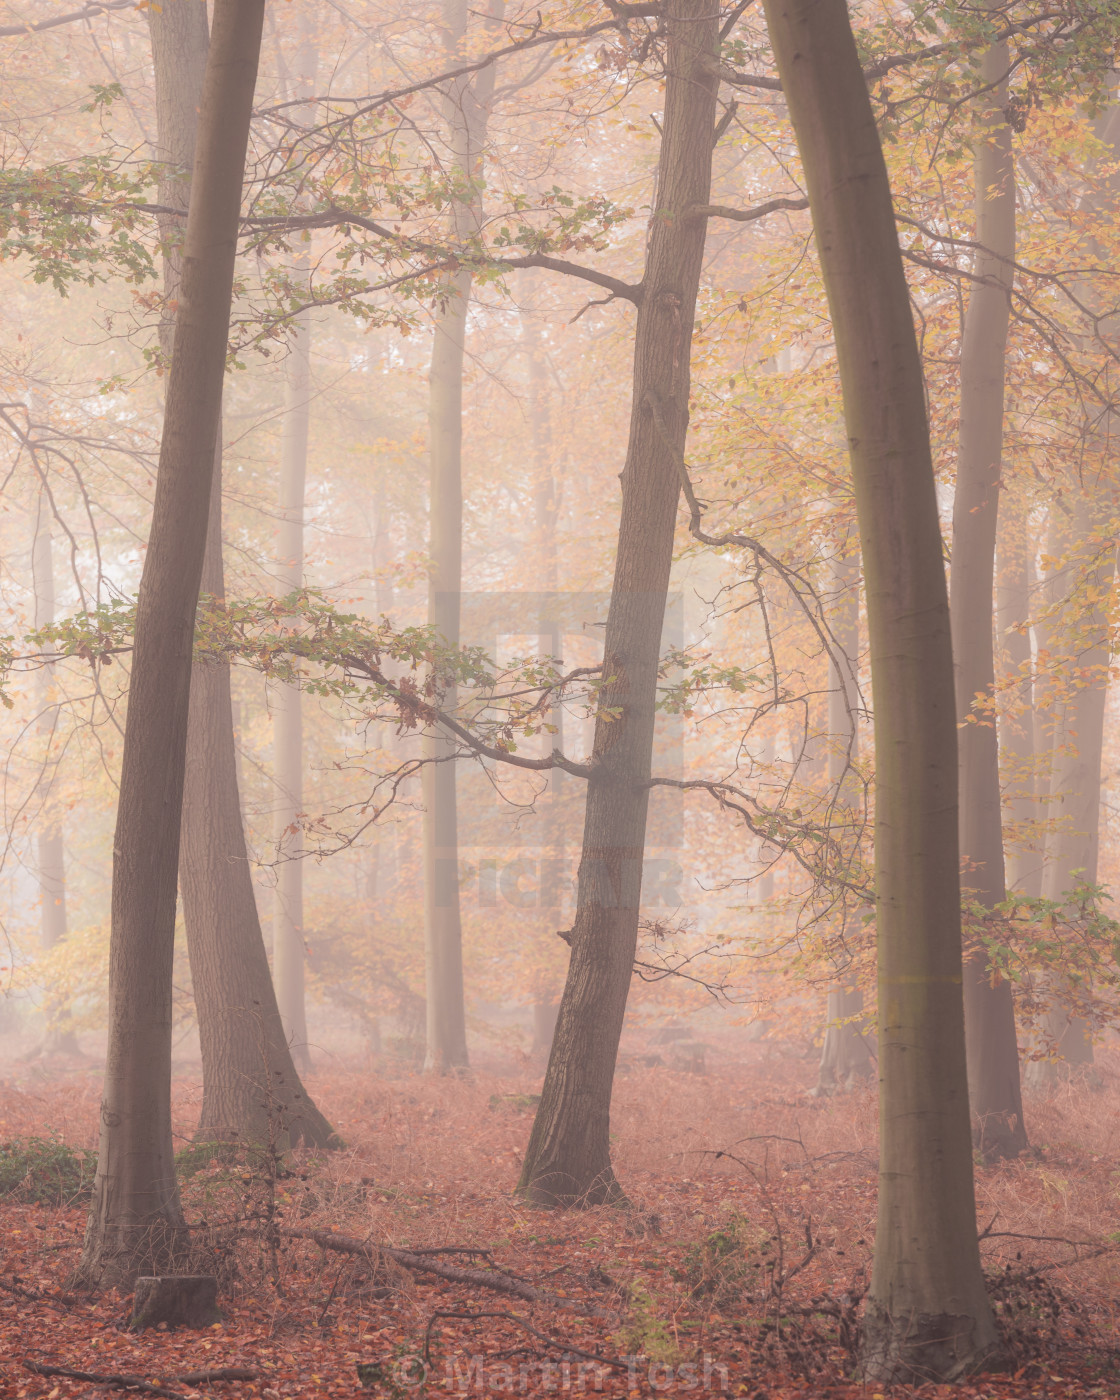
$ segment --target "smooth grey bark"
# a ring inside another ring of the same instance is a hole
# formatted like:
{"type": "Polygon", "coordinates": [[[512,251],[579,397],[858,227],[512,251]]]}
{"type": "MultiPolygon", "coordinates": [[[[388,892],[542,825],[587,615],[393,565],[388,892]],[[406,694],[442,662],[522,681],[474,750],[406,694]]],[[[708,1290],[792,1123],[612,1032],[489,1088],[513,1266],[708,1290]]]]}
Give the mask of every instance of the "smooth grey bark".
{"type": "Polygon", "coordinates": [[[816,242],[832,318],[863,554],[875,732],[875,858],[879,993],[880,1173],[874,1264],[864,1321],[861,1364],[866,1378],[876,1383],[954,1378],[985,1361],[997,1344],[994,1319],[984,1286],[977,1239],[964,1035],[960,890],[957,820],[957,741],[949,613],[923,377],[882,148],[845,0],[764,0],[768,29],[805,172],[816,242]]]}
{"type": "Polygon", "coordinates": [[[220,416],[244,169],[264,13],[264,0],[215,0],[213,29],[202,95],[197,143],[152,521],[139,589],[114,849],[107,1060],[101,1112],[98,1162],[78,1279],[88,1285],[130,1285],[139,1273],[164,1273],[185,1241],[172,1144],[170,1092],[174,926],[194,631],[204,555],[215,452],[220,416]]]}
{"type": "MultiPolygon", "coordinates": [[[[321,1145],[332,1139],[332,1130],[308,1098],[295,1069],[280,1020],[265,952],[243,828],[228,663],[196,662],[192,670],[180,860],[180,883],[203,1066],[203,1102],[195,1137],[199,1140],[300,1141],[321,1145]]],[[[165,164],[159,203],[172,208],[187,204],[209,36],[205,4],[194,1],[148,10],[156,88],[158,158],[165,164]]],[[[219,423],[201,589],[217,599],[225,598],[221,498],[222,436],[219,423]]],[[[173,306],[179,293],[182,220],[162,215],[165,307],[173,306]]],[[[174,348],[174,319],[166,313],[160,327],[162,355],[170,361],[174,348]]]]}
{"type": "Polygon", "coordinates": [[[636,948],[660,653],[688,419],[691,338],[705,242],[706,220],[682,212],[709,203],[716,98],[717,0],[668,0],[664,10],[666,88],[659,178],[635,333],[633,395],[614,576],[604,639],[604,677],[595,726],[569,966],[549,1061],[518,1189],[538,1204],[597,1204],[621,1199],[609,1152],[609,1118],[612,1084],[636,948]]]}
{"type": "MultiPolygon", "coordinates": [[[[829,788],[841,808],[854,809],[850,763],[858,757],[859,743],[857,716],[859,703],[858,686],[860,572],[858,552],[850,546],[835,559],[830,590],[831,606],[830,626],[834,651],[829,666],[828,722],[829,744],[827,759],[829,788]]],[[[817,1094],[828,1094],[868,1078],[874,1072],[874,1059],[862,1020],[863,992],[849,977],[839,976],[828,992],[825,1035],[818,1073],[817,1094]]],[[[848,919],[839,931],[841,944],[849,933],[848,919]]]]}
{"type": "MultiPolygon", "coordinates": [[[[995,685],[994,626],[995,559],[1003,440],[1005,364],[1016,235],[1016,194],[1011,129],[1006,118],[1008,47],[1005,41],[985,51],[979,68],[983,95],[974,102],[974,153],[976,276],[984,280],[970,283],[960,354],[961,403],[950,578],[950,594],[958,723],[960,846],[963,885],[977,906],[993,909],[1006,899],[997,727],[991,707],[995,685]]],[[[993,973],[987,952],[981,947],[971,952],[965,963],[964,992],[969,1079],[975,1143],[988,1161],[1017,1155],[1028,1146],[1024,1120],[1012,992],[1009,980],[993,973]]]]}
{"type": "MultiPolygon", "coordinates": [[[[426,1069],[443,1073],[468,1067],[462,963],[462,927],[458,873],[458,824],[454,741],[435,732],[423,740],[423,875],[425,922],[426,1016],[426,1069]]],[[[428,621],[448,644],[459,645],[462,578],[462,392],[466,331],[472,280],[470,272],[461,271],[448,278],[443,305],[436,316],[429,378],[430,554],[428,621]]],[[[463,240],[477,233],[483,214],[478,190],[496,67],[492,64],[480,72],[453,80],[443,105],[450,136],[450,175],[464,185],[463,197],[451,201],[452,232],[463,240]]],[[[442,0],[444,47],[453,55],[467,31],[471,8],[468,0],[442,0]]],[[[443,708],[453,711],[457,698],[452,686],[444,693],[443,708]]]]}

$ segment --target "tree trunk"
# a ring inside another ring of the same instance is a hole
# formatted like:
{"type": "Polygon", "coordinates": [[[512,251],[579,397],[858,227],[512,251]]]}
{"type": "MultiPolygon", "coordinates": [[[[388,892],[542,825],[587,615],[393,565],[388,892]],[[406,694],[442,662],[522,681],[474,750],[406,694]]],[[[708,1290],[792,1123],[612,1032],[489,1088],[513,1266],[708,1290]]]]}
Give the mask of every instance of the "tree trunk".
{"type": "Polygon", "coordinates": [[[170,1091],[174,925],[194,629],[205,548],[213,467],[220,414],[244,168],[265,0],[217,0],[200,110],[199,129],[152,523],[140,582],[114,849],[108,1043],[98,1162],[79,1278],[92,1285],[130,1284],[139,1273],[163,1273],[185,1240],[171,1137],[170,1091]]]}
{"type": "MultiPolygon", "coordinates": [[[[273,975],[281,1019],[294,1061],[302,1074],[311,1068],[306,1021],[303,862],[303,840],[298,821],[303,811],[303,753],[302,694],[298,686],[277,685],[272,696],[275,780],[276,784],[275,839],[278,860],[273,933],[273,975]]],[[[295,314],[286,365],[284,414],[282,418],[277,583],[281,597],[301,589],[304,583],[304,526],[311,392],[310,360],[311,334],[310,312],[306,309],[295,314]]],[[[300,40],[293,67],[295,97],[306,100],[312,95],[318,62],[309,10],[300,15],[300,40]]],[[[309,266],[306,251],[296,262],[305,276],[309,266]]]]}
{"type": "MultiPolygon", "coordinates": [[[[454,741],[437,733],[425,738],[423,853],[426,989],[426,1069],[442,1072],[467,1068],[469,1061],[466,1040],[462,958],[462,932],[458,874],[458,832],[454,741]]],[[[430,530],[429,622],[450,645],[459,645],[462,574],[462,387],[467,316],[473,278],[461,271],[447,282],[446,301],[436,318],[429,381],[430,530]]],[[[454,80],[445,104],[454,173],[472,190],[467,199],[452,203],[453,232],[463,238],[477,232],[482,218],[480,198],[473,187],[480,174],[495,72],[493,63],[479,73],[454,80]]],[[[470,11],[469,0],[443,0],[444,47],[453,55],[466,32],[470,11]]],[[[453,711],[457,698],[453,687],[444,694],[444,708],[453,711]]]]}
{"type": "Polygon", "coordinates": [[[863,552],[875,722],[875,842],[879,984],[880,1178],[874,1266],[864,1325],[862,1368],[875,1383],[952,1378],[983,1361],[997,1341],[981,1270],[976,1228],[964,1035],[957,811],[957,745],[949,616],[922,371],[899,248],[887,170],[844,0],[764,0],[768,27],[803,163],[821,266],[832,316],[863,552]]]}
{"type": "MultiPolygon", "coordinates": [[[[1047,837],[1041,896],[1059,905],[1068,903],[1069,892],[1079,884],[1096,885],[1098,872],[1101,772],[1110,657],[1107,605],[1115,572],[1115,546],[1105,538],[1108,509],[1097,500],[1092,484],[1084,482],[1074,510],[1072,539],[1091,548],[1096,539],[1099,551],[1087,570],[1087,593],[1097,601],[1087,616],[1077,622],[1076,666],[1082,682],[1058,707],[1049,781],[1048,819],[1052,824],[1047,837]]],[[[1086,1065],[1093,1061],[1092,1027],[1058,1004],[1045,1016],[1045,1032],[1057,1058],[1067,1066],[1086,1065]]],[[[1043,1088],[1057,1080],[1061,1069],[1054,1059],[1033,1062],[1031,1084],[1043,1088]]],[[[1067,561],[1067,574],[1072,577],[1074,565],[1067,561]]],[[[1060,978],[1054,991],[1060,996],[1060,978]]]]}
{"type": "Polygon", "coordinates": [[[688,419],[691,336],[705,241],[706,221],[683,212],[709,202],[716,91],[718,0],[670,0],[665,9],[667,78],[658,192],[636,329],[632,411],[613,586],[604,639],[604,683],[595,728],[569,968],[545,1079],[518,1190],[541,1204],[595,1204],[621,1199],[609,1155],[609,1114],[612,1084],[636,947],[660,649],[688,419]]]}
{"type": "MultiPolygon", "coordinates": [[[[860,579],[858,554],[849,546],[849,552],[837,558],[832,584],[831,637],[840,666],[830,663],[828,780],[830,792],[835,794],[843,821],[845,807],[852,811],[850,764],[858,755],[858,726],[856,721],[859,699],[856,680],[859,646],[859,596],[860,579]]],[[[828,991],[827,1022],[816,1091],[825,1095],[869,1077],[875,1068],[867,1034],[860,1021],[863,1005],[863,991],[848,978],[841,977],[828,991]]],[[[848,930],[846,921],[839,934],[842,945],[848,930]]]]}
{"type": "MultiPolygon", "coordinates": [[[[303,810],[303,757],[302,698],[299,686],[277,685],[272,694],[274,772],[277,789],[275,828],[278,860],[273,939],[273,973],[281,1018],[294,1061],[303,1073],[310,1068],[305,1003],[302,833],[298,823],[303,810]]],[[[310,373],[310,325],[307,311],[297,314],[288,355],[281,445],[280,528],[277,586],[281,597],[303,588],[304,505],[309,428],[310,373]]]]}
{"type": "MultiPolygon", "coordinates": [[[[237,1137],[247,1141],[330,1141],[331,1129],[302,1090],[281,1026],[262,936],[242,824],[228,664],[198,662],[192,671],[182,823],[180,883],[203,1062],[203,1104],[195,1138],[203,1142],[237,1137]]],[[[200,101],[209,37],[204,4],[175,4],[148,11],[156,86],[158,158],[166,165],[159,198],[164,206],[183,207],[189,197],[189,172],[194,158],[200,101]]],[[[224,599],[221,498],[221,431],[219,426],[201,588],[207,594],[224,599]]],[[[163,217],[165,305],[174,305],[179,289],[181,221],[163,217]]],[[[173,353],[174,323],[166,316],[161,325],[161,349],[167,359],[173,353]]]]}
{"type": "MultiPolygon", "coordinates": [[[[974,165],[976,236],[975,274],[986,281],[971,283],[960,356],[961,407],[950,586],[959,740],[960,845],[963,883],[975,903],[989,910],[1005,900],[1001,794],[996,720],[990,711],[975,708],[977,697],[990,704],[994,689],[994,574],[1003,436],[1005,360],[1015,245],[1015,185],[1011,133],[1006,117],[1008,47],[1002,42],[982,56],[980,80],[988,89],[976,104],[974,165]]],[[[1027,1147],[1011,984],[994,973],[982,947],[972,952],[965,963],[964,992],[969,1077],[975,1141],[987,1160],[1014,1156],[1027,1147]]]]}
{"type": "Polygon", "coordinates": [[[1041,891],[1042,853],[1033,837],[1031,824],[1037,821],[1037,731],[1029,622],[1031,617],[1034,543],[1030,535],[1029,513],[1025,505],[1013,498],[1002,507],[999,537],[997,580],[997,632],[1001,645],[1003,671],[1022,677],[1014,693],[1001,707],[998,725],[1002,784],[1010,794],[1006,813],[1020,829],[1014,840],[1006,843],[1006,888],[1029,897],[1038,897],[1041,891]]]}
{"type": "MultiPolygon", "coordinates": [[[[55,762],[50,755],[50,743],[57,723],[58,709],[52,702],[52,673],[49,665],[42,668],[37,676],[38,731],[43,744],[43,768],[39,786],[40,820],[37,836],[38,877],[40,897],[40,946],[47,952],[63,940],[67,931],[64,835],[61,817],[54,809],[55,762]]],[[[40,490],[37,500],[32,553],[32,577],[34,601],[34,627],[38,630],[53,623],[55,615],[55,590],[50,506],[45,490],[40,490]]],[[[48,988],[43,1006],[48,1026],[39,1053],[77,1054],[78,1047],[74,1031],[60,1029],[56,1022],[65,1009],[48,988]]]]}

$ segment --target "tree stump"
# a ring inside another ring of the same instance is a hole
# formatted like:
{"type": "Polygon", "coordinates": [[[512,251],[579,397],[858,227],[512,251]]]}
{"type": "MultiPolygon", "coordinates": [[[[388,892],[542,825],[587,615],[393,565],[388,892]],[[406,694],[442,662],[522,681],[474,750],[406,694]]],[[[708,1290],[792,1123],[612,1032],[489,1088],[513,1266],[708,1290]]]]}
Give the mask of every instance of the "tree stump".
{"type": "Polygon", "coordinates": [[[214,1276],[184,1276],[141,1277],[136,1280],[131,1330],[140,1330],[164,1323],[168,1326],[183,1326],[201,1329],[209,1326],[221,1318],[217,1304],[217,1282],[214,1276]]]}

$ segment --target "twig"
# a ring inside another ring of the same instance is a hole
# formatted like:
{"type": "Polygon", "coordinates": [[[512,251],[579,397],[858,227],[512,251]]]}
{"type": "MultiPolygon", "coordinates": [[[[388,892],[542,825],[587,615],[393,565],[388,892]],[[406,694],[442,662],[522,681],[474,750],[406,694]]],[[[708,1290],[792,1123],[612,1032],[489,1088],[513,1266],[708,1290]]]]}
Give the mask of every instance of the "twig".
{"type": "Polygon", "coordinates": [[[485,1311],[471,1312],[448,1310],[438,1310],[431,1315],[425,1335],[424,1358],[430,1367],[432,1361],[430,1350],[432,1331],[436,1321],[442,1318],[473,1320],[488,1318],[504,1319],[514,1323],[541,1341],[566,1355],[573,1355],[621,1370],[628,1370],[629,1362],[620,1359],[607,1357],[595,1352],[586,1351],[569,1343],[563,1343],[536,1329],[522,1319],[507,1311],[485,1311]]]}
{"type": "Polygon", "coordinates": [[[128,1390],[164,1397],[168,1400],[188,1400],[181,1392],[145,1381],[142,1377],[119,1374],[99,1374],[63,1367],[40,1364],[24,1360],[25,1368],[42,1377],[57,1376],[79,1380],[93,1384],[128,1390]]]}

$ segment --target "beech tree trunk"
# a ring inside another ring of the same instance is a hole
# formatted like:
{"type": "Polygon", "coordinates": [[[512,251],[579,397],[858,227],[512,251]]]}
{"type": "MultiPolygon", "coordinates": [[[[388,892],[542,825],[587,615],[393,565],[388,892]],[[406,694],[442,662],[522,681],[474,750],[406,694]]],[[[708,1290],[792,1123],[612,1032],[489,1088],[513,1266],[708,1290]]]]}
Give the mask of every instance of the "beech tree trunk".
{"type": "Polygon", "coordinates": [[[1033,557],[1035,545],[1030,533],[1029,514],[1024,504],[1012,498],[1001,507],[997,570],[997,633],[1000,640],[1004,671],[1023,677],[1012,697],[1001,709],[998,725],[1002,785],[1010,793],[1005,813],[1020,829],[1014,840],[1005,842],[1007,889],[1031,897],[1040,896],[1043,858],[1039,844],[1031,835],[1031,824],[1038,820],[1037,731],[1029,622],[1032,614],[1033,557]]]}
{"type": "MultiPolygon", "coordinates": [[[[278,860],[273,932],[273,975],[282,1022],[295,1063],[303,1073],[311,1068],[306,1019],[303,877],[303,843],[298,821],[303,811],[304,748],[302,718],[302,694],[298,686],[277,685],[272,694],[275,780],[276,784],[275,839],[278,860]]],[[[284,411],[281,432],[277,589],[282,596],[302,589],[304,581],[304,527],[311,388],[310,363],[311,333],[310,312],[304,309],[296,314],[286,363],[284,411]]],[[[300,18],[300,42],[294,63],[295,95],[305,100],[311,96],[318,62],[310,13],[305,9],[300,18]]],[[[296,260],[302,274],[307,275],[307,254],[296,260]]]]}
{"type": "MultiPolygon", "coordinates": [[[[997,726],[994,714],[976,706],[977,697],[990,702],[994,688],[994,575],[1003,437],[1005,360],[1015,248],[1015,186],[1011,131],[1006,119],[1008,48],[1004,42],[986,51],[980,64],[980,83],[988,89],[976,102],[974,162],[976,241],[975,274],[986,280],[970,284],[960,356],[961,406],[950,585],[959,739],[960,846],[963,884],[977,904],[990,910],[1006,898],[997,726]]],[[[1011,984],[994,973],[983,948],[970,953],[965,966],[964,994],[970,1091],[975,1142],[987,1160],[1016,1156],[1027,1147],[1011,984]]]]}
{"type": "MultiPolygon", "coordinates": [[[[858,664],[860,575],[858,554],[848,545],[849,552],[836,559],[831,590],[833,600],[830,619],[833,645],[842,665],[830,663],[828,779],[830,792],[835,793],[839,805],[851,807],[850,761],[858,756],[858,728],[856,717],[859,699],[855,676],[858,664]]],[[[828,1094],[867,1078],[873,1073],[874,1062],[866,1032],[859,1020],[863,1009],[863,992],[850,977],[841,976],[828,991],[826,1031],[818,1073],[817,1094],[828,1094]]],[[[841,942],[848,931],[847,926],[840,930],[841,942]]]]}
{"type": "Polygon", "coordinates": [[[950,623],[922,373],[882,148],[844,0],[764,0],[769,32],[804,167],[820,262],[832,315],[863,552],[875,723],[875,846],[879,980],[880,1176],[874,1266],[864,1323],[861,1368],[874,1383],[952,1378],[981,1363],[996,1345],[996,1331],[982,1276],[977,1239],[964,1035],[957,811],[957,744],[950,623]]]}
{"type": "Polygon", "coordinates": [[[718,0],[669,0],[663,13],[666,27],[666,89],[658,189],[636,326],[632,410],[614,577],[604,639],[604,684],[595,729],[569,966],[544,1084],[518,1187],[539,1204],[597,1204],[621,1199],[609,1153],[609,1113],[613,1077],[635,954],[654,730],[658,666],[688,420],[690,347],[706,232],[706,219],[685,212],[709,202],[716,91],[718,0]]]}
{"type": "MultiPolygon", "coordinates": [[[[424,740],[423,801],[423,872],[425,916],[426,1018],[426,1068],[440,1073],[468,1067],[462,963],[462,930],[458,873],[458,830],[454,741],[434,733],[424,740]]],[[[450,645],[459,645],[462,577],[462,390],[466,327],[473,278],[463,270],[448,280],[446,302],[436,318],[429,380],[430,556],[428,621],[450,645]]],[[[452,173],[472,189],[467,198],[451,205],[453,232],[463,238],[478,232],[482,214],[480,196],[472,185],[480,176],[495,70],[493,63],[478,73],[452,81],[444,109],[450,131],[452,173]]],[[[444,0],[442,11],[445,48],[454,55],[467,30],[471,7],[467,0],[444,0]]],[[[444,708],[453,710],[457,699],[453,687],[444,695],[444,708]]]]}
{"type": "MultiPolygon", "coordinates": [[[[272,697],[274,771],[277,790],[275,829],[278,861],[273,934],[273,973],[282,1023],[296,1063],[303,1072],[310,1068],[306,1019],[305,992],[302,834],[297,823],[303,810],[303,763],[302,696],[298,686],[276,685],[272,697]]],[[[281,446],[280,523],[276,589],[282,597],[303,587],[304,519],[310,396],[310,326],[307,312],[298,313],[288,355],[281,446]]]]}
{"type": "MultiPolygon", "coordinates": [[[[57,707],[51,703],[52,673],[49,665],[42,668],[37,675],[38,732],[43,744],[43,767],[39,787],[41,809],[37,840],[37,857],[40,900],[40,945],[45,951],[55,947],[67,934],[64,832],[61,817],[55,807],[56,766],[49,749],[57,721],[57,707]]],[[[36,630],[53,623],[55,615],[55,590],[50,505],[45,491],[40,490],[37,500],[32,552],[33,616],[36,630]]],[[[47,987],[44,1004],[47,1026],[40,1053],[78,1053],[78,1045],[73,1031],[60,1029],[56,1022],[65,1009],[47,987]]]]}
{"type": "Polygon", "coordinates": [[[199,128],[152,521],[140,584],[114,849],[108,1043],[97,1171],[78,1278],[89,1285],[130,1285],[139,1273],[165,1273],[185,1235],[171,1137],[170,1091],[174,925],[194,629],[205,548],[212,475],[220,416],[244,167],[263,20],[264,0],[215,0],[214,23],[200,107],[199,128]]]}
{"type": "MultiPolygon", "coordinates": [[[[263,941],[242,823],[228,664],[199,662],[192,669],[180,860],[180,881],[203,1064],[203,1101],[196,1139],[327,1143],[333,1132],[303,1091],[281,1026],[263,941]]],[[[186,207],[209,37],[205,4],[177,3],[148,11],[156,86],[158,158],[166,165],[159,202],[166,207],[186,207]]],[[[207,594],[224,599],[221,494],[221,430],[219,425],[201,588],[207,594]]],[[[165,305],[173,305],[178,296],[182,221],[163,215],[165,305]]],[[[174,321],[166,315],[161,326],[161,350],[170,359],[174,348],[174,321]]]]}

